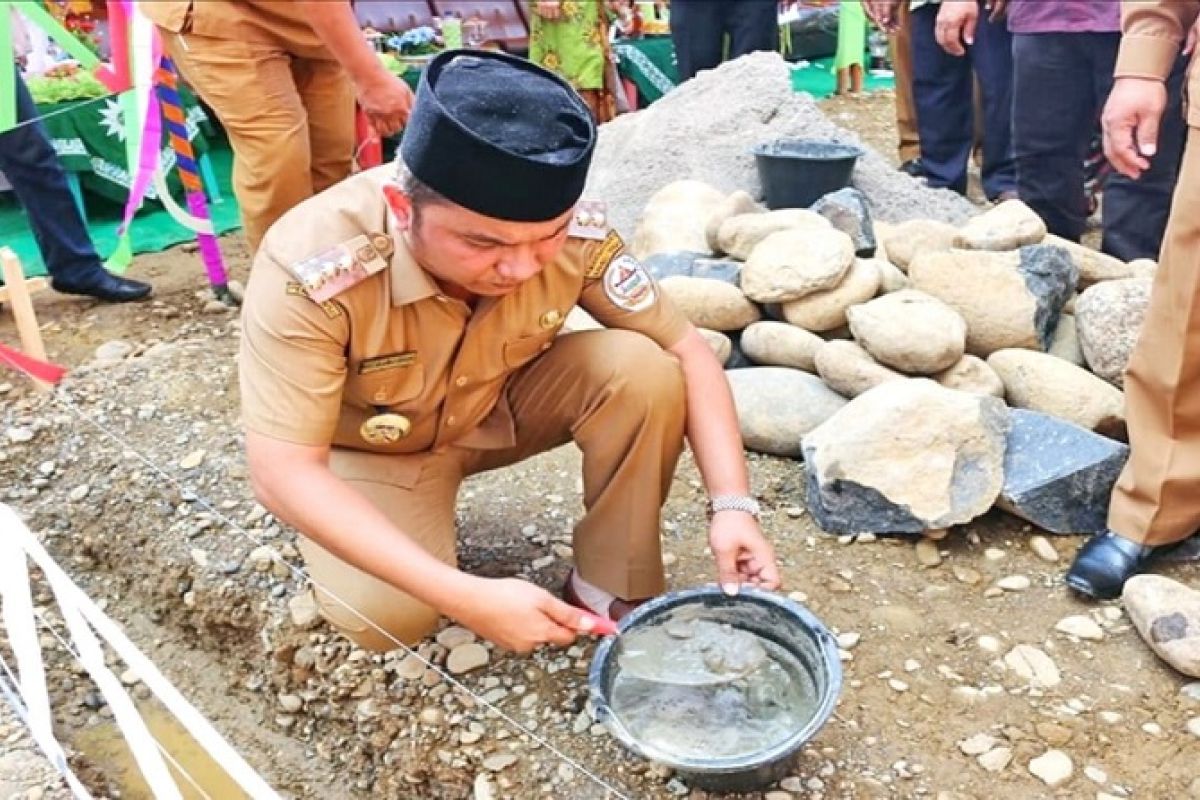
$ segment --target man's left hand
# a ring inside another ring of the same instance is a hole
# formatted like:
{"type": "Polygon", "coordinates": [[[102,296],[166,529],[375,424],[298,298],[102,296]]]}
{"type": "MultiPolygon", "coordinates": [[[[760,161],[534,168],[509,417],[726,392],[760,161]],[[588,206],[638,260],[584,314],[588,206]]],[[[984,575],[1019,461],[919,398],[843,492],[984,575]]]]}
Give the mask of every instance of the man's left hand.
{"type": "Polygon", "coordinates": [[[749,514],[735,509],[715,512],[710,525],[709,542],[716,561],[719,583],[727,594],[734,594],[740,585],[747,584],[770,590],[779,588],[781,582],[773,548],[763,535],[757,520],[749,514]]]}
{"type": "Polygon", "coordinates": [[[949,54],[960,57],[966,55],[966,47],[973,45],[979,17],[979,8],[977,0],[944,0],[936,17],[935,32],[936,41],[949,54]]]}

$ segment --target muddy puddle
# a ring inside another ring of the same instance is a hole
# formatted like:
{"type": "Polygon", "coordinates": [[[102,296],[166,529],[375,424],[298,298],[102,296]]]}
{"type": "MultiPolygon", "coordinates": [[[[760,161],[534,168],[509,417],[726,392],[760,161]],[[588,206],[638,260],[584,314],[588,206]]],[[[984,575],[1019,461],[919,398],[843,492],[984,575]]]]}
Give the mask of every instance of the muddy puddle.
{"type": "MultiPolygon", "coordinates": [[[[152,704],[142,704],[139,709],[151,733],[166,753],[164,757],[185,800],[241,800],[248,797],[232,779],[163,707],[152,704]]],[[[119,788],[122,800],[154,800],[154,795],[146,784],[121,732],[113,722],[106,722],[77,732],[72,738],[72,743],[77,750],[105,774],[115,788],[119,788]]]]}

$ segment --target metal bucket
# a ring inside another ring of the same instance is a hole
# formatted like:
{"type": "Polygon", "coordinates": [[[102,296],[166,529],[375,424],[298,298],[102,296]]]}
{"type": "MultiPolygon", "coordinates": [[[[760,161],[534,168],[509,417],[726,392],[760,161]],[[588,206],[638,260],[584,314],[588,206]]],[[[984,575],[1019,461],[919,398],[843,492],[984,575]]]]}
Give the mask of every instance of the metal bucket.
{"type": "Polygon", "coordinates": [[[590,697],[597,720],[604,724],[614,737],[635,754],[673,768],[689,785],[711,791],[738,792],[758,790],[785,777],[797,753],[817,732],[833,713],[842,685],[842,669],[834,636],[812,613],[798,603],[762,590],[744,587],[738,595],[730,598],[714,585],[665,594],[637,608],[620,622],[621,634],[650,623],[683,606],[702,606],[705,619],[723,622],[770,640],[794,656],[812,681],[817,697],[809,719],[782,743],[749,756],[703,760],[672,760],[646,750],[615,716],[609,702],[617,668],[618,637],[607,637],[596,649],[589,672],[590,697]]]}

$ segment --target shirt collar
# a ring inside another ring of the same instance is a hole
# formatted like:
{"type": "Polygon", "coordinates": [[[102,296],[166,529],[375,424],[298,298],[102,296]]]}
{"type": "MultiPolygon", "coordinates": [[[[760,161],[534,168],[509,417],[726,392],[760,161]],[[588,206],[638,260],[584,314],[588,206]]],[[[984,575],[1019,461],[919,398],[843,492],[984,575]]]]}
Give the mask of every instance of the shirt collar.
{"type": "Polygon", "coordinates": [[[410,251],[403,233],[396,227],[394,218],[384,202],[384,230],[391,237],[394,247],[389,269],[392,307],[397,307],[413,303],[439,294],[438,288],[433,280],[417,262],[410,251]]]}

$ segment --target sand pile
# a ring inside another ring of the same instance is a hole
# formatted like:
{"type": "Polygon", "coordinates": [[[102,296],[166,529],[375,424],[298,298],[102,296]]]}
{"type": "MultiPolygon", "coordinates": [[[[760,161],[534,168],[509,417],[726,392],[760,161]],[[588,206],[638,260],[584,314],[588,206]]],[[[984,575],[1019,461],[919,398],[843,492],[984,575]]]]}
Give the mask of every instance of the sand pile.
{"type": "Polygon", "coordinates": [[[741,189],[761,198],[762,192],[751,150],[757,144],[781,137],[821,138],[856,144],[867,151],[855,170],[853,184],[868,196],[877,219],[894,222],[917,218],[941,220],[958,224],[979,210],[952,191],[929,189],[898,171],[851,132],[837,126],[820,111],[809,95],[792,92],[787,63],[775,53],[756,53],[725,64],[681,86],[646,110],[623,116],[602,127],[597,151],[585,196],[608,202],[612,222],[626,238],[632,237],[638,217],[652,194],[673,181],[689,178],[705,182],[725,192],[741,189]]]}

